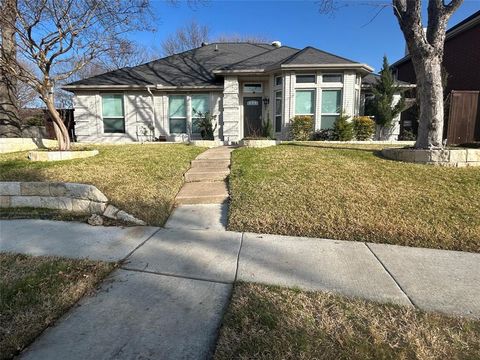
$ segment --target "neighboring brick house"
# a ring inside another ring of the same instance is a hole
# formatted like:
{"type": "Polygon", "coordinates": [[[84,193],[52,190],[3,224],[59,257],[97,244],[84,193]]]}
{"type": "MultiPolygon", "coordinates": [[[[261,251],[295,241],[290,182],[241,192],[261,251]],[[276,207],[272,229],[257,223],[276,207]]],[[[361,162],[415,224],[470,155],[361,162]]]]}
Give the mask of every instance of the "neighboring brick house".
{"type": "Polygon", "coordinates": [[[224,43],[206,44],[195,49],[137,66],[118,70],[75,82],[63,88],[74,93],[75,131],[78,141],[142,141],[152,137],[175,141],[186,141],[201,136],[194,125],[197,112],[210,112],[217,117],[218,123],[215,138],[222,141],[235,142],[247,137],[260,135],[262,124],[270,120],[276,137],[281,139],[287,137],[289,121],[296,115],[312,115],[317,130],[331,127],[341,112],[354,116],[359,114],[362,79],[373,70],[370,66],[310,47],[299,50],[274,42],[270,44],[224,43]]]}
{"type": "MultiPolygon", "coordinates": [[[[443,65],[447,75],[447,82],[445,92],[445,98],[454,90],[480,90],[480,10],[473,14],[448,30],[447,29],[444,51],[444,60],[443,65]]],[[[397,79],[403,81],[411,83],[416,83],[416,78],[412,62],[409,55],[407,55],[393,64],[392,63],[391,67],[397,79]]],[[[413,110],[402,113],[402,128],[413,130],[415,133],[417,129],[416,118],[417,114],[413,110]]]]}

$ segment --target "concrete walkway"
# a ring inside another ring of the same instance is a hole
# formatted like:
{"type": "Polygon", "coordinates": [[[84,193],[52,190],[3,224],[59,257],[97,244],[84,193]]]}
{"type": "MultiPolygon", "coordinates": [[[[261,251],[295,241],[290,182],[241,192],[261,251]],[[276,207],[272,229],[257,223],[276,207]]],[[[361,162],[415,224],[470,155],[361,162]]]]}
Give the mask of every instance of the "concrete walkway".
{"type": "MultiPolygon", "coordinates": [[[[0,250],[40,255],[50,254],[66,256],[116,260],[124,259],[120,269],[113,272],[94,296],[84,298],[53,327],[46,330],[21,356],[28,359],[206,359],[212,355],[224,311],[228,305],[233,283],[238,280],[249,281],[314,290],[325,290],[376,301],[393,303],[456,315],[480,318],[480,254],[332,240],[193,229],[121,228],[91,227],[84,224],[36,220],[0,221],[0,250]]],[[[200,228],[202,224],[192,224],[200,228]]]]}

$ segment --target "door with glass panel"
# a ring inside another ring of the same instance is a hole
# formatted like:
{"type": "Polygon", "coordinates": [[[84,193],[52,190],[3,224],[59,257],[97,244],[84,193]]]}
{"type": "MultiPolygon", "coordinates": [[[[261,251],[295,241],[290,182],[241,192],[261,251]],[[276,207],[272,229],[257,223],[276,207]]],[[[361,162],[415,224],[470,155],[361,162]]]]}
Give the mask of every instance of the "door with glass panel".
{"type": "Polygon", "coordinates": [[[258,137],[262,135],[262,97],[248,97],[244,99],[243,103],[244,113],[244,137],[258,137]]]}

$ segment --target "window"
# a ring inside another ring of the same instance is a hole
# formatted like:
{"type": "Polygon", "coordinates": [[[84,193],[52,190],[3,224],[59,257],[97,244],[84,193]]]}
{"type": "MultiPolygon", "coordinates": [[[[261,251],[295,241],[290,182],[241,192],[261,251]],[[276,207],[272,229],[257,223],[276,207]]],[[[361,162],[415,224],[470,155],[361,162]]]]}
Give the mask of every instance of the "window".
{"type": "Polygon", "coordinates": [[[358,116],[360,112],[360,91],[359,89],[355,89],[355,98],[354,111],[355,115],[357,115],[358,116]]]}
{"type": "Polygon", "coordinates": [[[200,114],[205,116],[205,113],[210,112],[209,107],[209,95],[205,94],[200,94],[191,96],[192,114],[192,133],[196,134],[200,133],[200,129],[198,127],[198,122],[200,119],[200,114]]]}
{"type": "Polygon", "coordinates": [[[260,83],[245,83],[243,86],[243,92],[246,93],[260,93],[263,91],[262,88],[262,84],[260,83]]]}
{"type": "Polygon", "coordinates": [[[123,94],[103,94],[102,97],[102,114],[104,129],[104,133],[125,133],[125,120],[124,115],[123,94]]]}
{"type": "Polygon", "coordinates": [[[275,132],[277,132],[277,133],[282,131],[282,91],[276,91],[275,94],[275,132]]]}
{"type": "Polygon", "coordinates": [[[320,129],[326,129],[333,128],[333,124],[340,114],[341,110],[341,106],[342,90],[322,90],[322,109],[321,124],[320,129]]]}
{"type": "Polygon", "coordinates": [[[340,74],[323,74],[322,77],[323,82],[326,83],[342,83],[343,81],[343,76],[340,74]]]}
{"type": "Polygon", "coordinates": [[[187,133],[186,104],[186,97],[182,95],[174,95],[169,97],[169,125],[171,134],[176,134],[187,133]]]}
{"type": "Polygon", "coordinates": [[[314,115],[315,103],[315,90],[296,90],[295,103],[295,115],[314,115]]]}
{"type": "Polygon", "coordinates": [[[315,74],[307,74],[305,75],[296,75],[296,83],[314,83],[316,82],[316,78],[315,74]]]}
{"type": "Polygon", "coordinates": [[[281,86],[283,82],[283,80],[282,76],[279,76],[275,77],[275,85],[277,86],[281,86]]]}

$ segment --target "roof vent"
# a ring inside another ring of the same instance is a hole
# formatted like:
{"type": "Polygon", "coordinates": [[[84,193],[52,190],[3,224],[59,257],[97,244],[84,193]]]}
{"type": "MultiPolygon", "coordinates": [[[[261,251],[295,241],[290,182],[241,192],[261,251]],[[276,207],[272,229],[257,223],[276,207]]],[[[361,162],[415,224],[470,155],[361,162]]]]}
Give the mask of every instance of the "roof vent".
{"type": "Polygon", "coordinates": [[[282,45],[280,41],[274,41],[270,44],[273,46],[277,48],[281,47],[282,45]]]}
{"type": "Polygon", "coordinates": [[[202,42],[201,45],[203,47],[208,45],[208,42],[202,42]]]}

